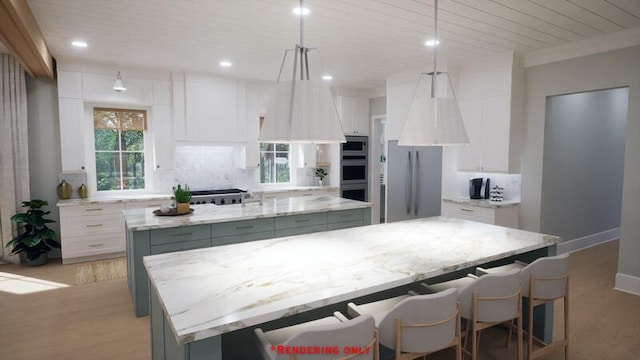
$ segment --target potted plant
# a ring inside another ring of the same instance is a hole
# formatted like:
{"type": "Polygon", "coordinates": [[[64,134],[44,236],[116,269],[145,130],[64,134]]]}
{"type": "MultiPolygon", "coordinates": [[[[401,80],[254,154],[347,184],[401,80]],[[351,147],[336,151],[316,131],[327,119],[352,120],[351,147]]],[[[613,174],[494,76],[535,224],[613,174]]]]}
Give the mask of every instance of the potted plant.
{"type": "Polygon", "coordinates": [[[319,185],[322,186],[323,186],[323,181],[324,179],[328,174],[326,170],[323,168],[319,167],[314,169],[315,176],[319,178],[319,185]]]}
{"type": "Polygon", "coordinates": [[[55,240],[56,235],[55,231],[47,227],[47,224],[55,222],[54,220],[47,219],[43,216],[50,214],[50,211],[45,211],[41,208],[48,205],[47,201],[36,199],[22,202],[22,207],[28,207],[27,213],[17,213],[11,217],[11,221],[17,223],[16,236],[7,243],[6,247],[13,246],[11,254],[25,253],[28,264],[34,266],[46,263],[48,256],[48,252],[53,248],[60,248],[60,243],[55,240]]]}
{"type": "Polygon", "coordinates": [[[176,213],[187,213],[190,211],[189,204],[192,198],[189,188],[187,184],[184,185],[184,189],[179,183],[177,187],[173,187],[174,199],[176,203],[176,213]]]}

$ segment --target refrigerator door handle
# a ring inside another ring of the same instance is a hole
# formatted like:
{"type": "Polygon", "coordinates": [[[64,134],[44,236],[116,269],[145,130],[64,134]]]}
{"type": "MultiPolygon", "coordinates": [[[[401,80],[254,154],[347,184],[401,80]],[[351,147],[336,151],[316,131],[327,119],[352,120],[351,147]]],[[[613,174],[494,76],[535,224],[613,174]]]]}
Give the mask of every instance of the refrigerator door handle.
{"type": "Polygon", "coordinates": [[[412,187],[413,168],[413,164],[411,151],[408,151],[408,163],[406,181],[406,186],[405,190],[406,196],[406,210],[407,214],[410,214],[411,210],[412,187]]]}
{"type": "Polygon", "coordinates": [[[419,177],[420,173],[419,170],[419,151],[416,151],[415,156],[415,167],[414,174],[415,178],[413,182],[415,195],[413,198],[414,203],[413,204],[414,214],[417,218],[418,212],[419,200],[419,181],[420,181],[419,177]]]}

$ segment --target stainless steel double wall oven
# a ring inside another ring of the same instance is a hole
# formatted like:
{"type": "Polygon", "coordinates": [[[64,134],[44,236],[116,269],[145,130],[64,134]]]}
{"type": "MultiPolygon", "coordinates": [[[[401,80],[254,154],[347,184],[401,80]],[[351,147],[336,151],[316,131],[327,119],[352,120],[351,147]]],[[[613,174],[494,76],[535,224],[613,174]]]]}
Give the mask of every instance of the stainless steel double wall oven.
{"type": "Polygon", "coordinates": [[[364,136],[346,136],[346,142],[341,144],[341,178],[340,187],[342,197],[355,200],[367,201],[368,195],[368,137],[364,136]]]}

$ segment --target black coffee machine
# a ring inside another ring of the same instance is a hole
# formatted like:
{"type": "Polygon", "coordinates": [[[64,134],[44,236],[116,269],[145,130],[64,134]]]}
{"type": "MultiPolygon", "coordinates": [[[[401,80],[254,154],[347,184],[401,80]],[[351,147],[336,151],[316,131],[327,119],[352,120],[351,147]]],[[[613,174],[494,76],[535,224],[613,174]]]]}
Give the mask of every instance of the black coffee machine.
{"type": "Polygon", "coordinates": [[[470,199],[489,199],[490,191],[489,193],[490,185],[490,180],[491,179],[487,178],[484,188],[484,195],[482,191],[483,182],[483,178],[475,178],[470,180],[469,185],[469,193],[470,199]]]}

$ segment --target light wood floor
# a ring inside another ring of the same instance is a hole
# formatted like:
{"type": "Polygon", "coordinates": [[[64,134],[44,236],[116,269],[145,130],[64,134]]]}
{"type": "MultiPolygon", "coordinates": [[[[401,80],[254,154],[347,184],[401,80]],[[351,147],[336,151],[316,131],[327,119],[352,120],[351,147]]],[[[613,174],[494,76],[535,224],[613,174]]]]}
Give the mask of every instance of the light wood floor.
{"type": "MultiPolygon", "coordinates": [[[[12,265],[0,265],[0,359],[15,360],[30,359],[150,359],[149,317],[137,318],[133,316],[126,280],[120,279],[74,286],[74,278],[77,265],[61,265],[59,261],[51,261],[46,266],[34,268],[12,265]],[[19,280],[48,290],[23,294],[14,293],[23,289],[18,280],[12,278],[18,275],[24,277],[19,280]],[[41,284],[42,280],[54,282],[41,284]]],[[[640,353],[640,297],[613,290],[617,262],[618,242],[614,241],[572,254],[570,258],[571,293],[570,316],[571,353],[573,360],[636,359],[640,353]]],[[[504,330],[490,329],[482,333],[481,360],[515,359],[515,346],[504,349],[504,330]]],[[[428,358],[435,360],[454,359],[453,354],[446,351],[428,358]]],[[[562,353],[548,355],[545,360],[563,359],[562,353]]],[[[563,330],[558,322],[556,332],[563,330]]],[[[249,338],[247,346],[254,346],[249,338]]]]}

